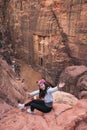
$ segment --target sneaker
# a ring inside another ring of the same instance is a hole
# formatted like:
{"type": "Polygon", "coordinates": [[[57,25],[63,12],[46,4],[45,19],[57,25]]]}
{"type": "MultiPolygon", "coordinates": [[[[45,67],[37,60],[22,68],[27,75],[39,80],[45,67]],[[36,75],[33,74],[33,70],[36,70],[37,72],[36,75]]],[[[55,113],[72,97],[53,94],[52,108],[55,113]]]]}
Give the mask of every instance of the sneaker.
{"type": "Polygon", "coordinates": [[[31,114],[35,114],[35,112],[33,111],[30,110],[32,109],[27,109],[27,112],[31,114]]]}
{"type": "Polygon", "coordinates": [[[18,107],[22,109],[26,109],[24,105],[24,104],[19,103],[18,106],[18,107]]]}

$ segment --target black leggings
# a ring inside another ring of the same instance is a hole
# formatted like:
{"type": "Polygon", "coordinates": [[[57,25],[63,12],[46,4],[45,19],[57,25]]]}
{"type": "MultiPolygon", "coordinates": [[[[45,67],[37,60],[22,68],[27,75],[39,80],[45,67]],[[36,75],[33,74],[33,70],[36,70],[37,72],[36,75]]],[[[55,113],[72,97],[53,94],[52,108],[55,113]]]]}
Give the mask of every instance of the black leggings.
{"type": "Polygon", "coordinates": [[[30,106],[32,112],[33,111],[35,110],[33,109],[36,109],[42,112],[47,113],[51,111],[52,107],[50,107],[46,106],[43,100],[32,100],[32,101],[25,104],[25,108],[26,106],[30,106]]]}

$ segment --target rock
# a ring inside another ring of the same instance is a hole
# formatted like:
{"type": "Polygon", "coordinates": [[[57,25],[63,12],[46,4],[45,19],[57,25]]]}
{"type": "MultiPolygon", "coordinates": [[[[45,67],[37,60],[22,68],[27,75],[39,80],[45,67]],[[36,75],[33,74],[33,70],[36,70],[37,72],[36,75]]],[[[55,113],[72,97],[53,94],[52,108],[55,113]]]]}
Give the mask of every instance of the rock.
{"type": "Polygon", "coordinates": [[[31,114],[29,114],[24,111],[22,111],[18,108],[13,109],[8,112],[4,114],[4,119],[3,117],[1,121],[0,119],[0,130],[10,130],[8,129],[17,130],[34,130],[32,129],[39,130],[70,130],[75,128],[77,130],[83,128],[87,129],[87,100],[79,100],[76,105],[72,106],[68,105],[69,104],[64,104],[54,103],[54,106],[52,111],[48,113],[41,115],[38,111],[34,111],[37,113],[33,115],[31,114]]]}
{"type": "Polygon", "coordinates": [[[75,83],[75,82],[79,76],[80,76],[85,72],[87,72],[87,67],[83,65],[79,65],[77,66],[70,66],[66,68],[65,69],[61,74],[60,77],[60,81],[62,81],[66,83],[75,83]]]}
{"type": "MultiPolygon", "coordinates": [[[[84,104],[86,103],[87,100],[81,100],[83,101],[79,101],[73,108],[69,110],[64,113],[63,112],[59,118],[58,118],[57,122],[59,127],[57,127],[61,130],[61,129],[64,130],[70,130],[76,128],[77,126],[80,122],[81,121],[83,121],[84,122],[84,126],[85,126],[85,122],[84,117],[85,118],[87,119],[87,117],[86,110],[87,112],[86,108],[87,110],[87,105],[84,104]],[[65,117],[65,121],[64,119],[65,117]],[[85,108],[84,106],[85,105],[85,108]]],[[[86,127],[87,129],[87,126],[86,127]]]]}
{"type": "Polygon", "coordinates": [[[8,104],[3,100],[0,98],[0,121],[3,117],[4,119],[4,114],[13,108],[12,106],[8,104]]]}
{"type": "Polygon", "coordinates": [[[17,101],[23,100],[25,96],[25,92],[22,87],[20,87],[17,80],[16,79],[15,73],[13,72],[11,66],[10,67],[4,59],[3,61],[1,57],[0,60],[0,75],[1,73],[0,78],[0,98],[1,98],[6,102],[11,105],[14,106],[19,102],[17,101]]]}
{"type": "Polygon", "coordinates": [[[78,100],[74,95],[61,91],[56,91],[58,92],[54,92],[53,95],[54,102],[65,104],[71,105],[71,106],[76,104],[78,101],[78,100]]]}
{"type": "Polygon", "coordinates": [[[82,87],[87,89],[86,85],[87,87],[87,82],[86,84],[87,80],[86,82],[87,75],[86,77],[87,69],[87,67],[83,65],[78,65],[80,66],[70,66],[66,68],[65,69],[61,74],[59,79],[59,83],[62,82],[66,83],[65,84],[65,85],[62,90],[63,90],[72,94],[79,98],[79,92],[81,87],[83,86],[85,87],[82,87]]]}
{"type": "Polygon", "coordinates": [[[87,100],[87,74],[85,74],[81,76],[78,80],[77,85],[79,95],[78,93],[78,95],[80,99],[82,98],[86,98],[87,100]]]}

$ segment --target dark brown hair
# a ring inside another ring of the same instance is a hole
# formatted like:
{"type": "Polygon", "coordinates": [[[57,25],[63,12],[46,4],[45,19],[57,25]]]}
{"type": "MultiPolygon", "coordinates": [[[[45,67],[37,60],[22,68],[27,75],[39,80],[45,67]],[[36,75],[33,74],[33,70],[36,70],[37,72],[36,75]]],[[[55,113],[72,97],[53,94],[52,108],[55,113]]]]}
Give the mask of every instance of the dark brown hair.
{"type": "Polygon", "coordinates": [[[39,89],[39,98],[44,98],[46,93],[47,93],[47,89],[50,87],[53,87],[53,85],[52,85],[48,82],[46,80],[46,83],[44,83],[45,87],[45,90],[39,89]]]}

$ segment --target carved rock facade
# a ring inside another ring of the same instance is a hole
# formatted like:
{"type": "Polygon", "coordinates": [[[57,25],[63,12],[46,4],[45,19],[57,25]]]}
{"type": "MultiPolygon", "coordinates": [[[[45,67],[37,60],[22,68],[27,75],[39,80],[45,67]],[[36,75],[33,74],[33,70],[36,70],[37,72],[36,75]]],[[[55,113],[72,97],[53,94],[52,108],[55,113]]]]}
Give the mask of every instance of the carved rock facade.
{"type": "Polygon", "coordinates": [[[15,53],[18,58],[22,58],[24,60],[33,67],[41,72],[43,77],[44,77],[51,81],[52,80],[56,83],[59,76],[62,70],[66,67],[73,64],[77,65],[80,64],[87,64],[87,25],[86,23],[87,19],[86,14],[87,16],[87,1],[85,0],[72,0],[74,1],[66,0],[41,0],[43,1],[35,0],[14,0],[8,0],[6,3],[4,0],[4,6],[6,7],[6,11],[3,11],[2,17],[4,13],[5,14],[4,19],[5,25],[5,29],[8,35],[7,34],[10,43],[12,44],[15,53]]]}

